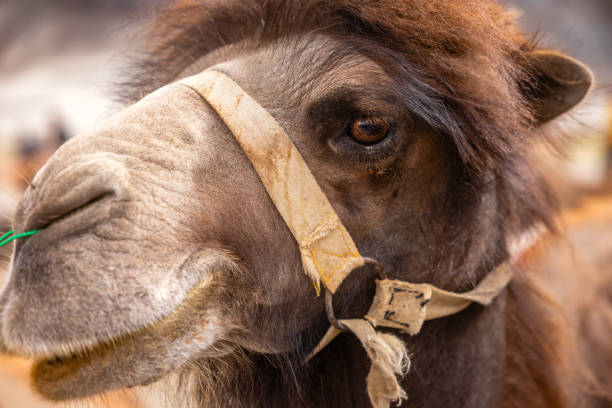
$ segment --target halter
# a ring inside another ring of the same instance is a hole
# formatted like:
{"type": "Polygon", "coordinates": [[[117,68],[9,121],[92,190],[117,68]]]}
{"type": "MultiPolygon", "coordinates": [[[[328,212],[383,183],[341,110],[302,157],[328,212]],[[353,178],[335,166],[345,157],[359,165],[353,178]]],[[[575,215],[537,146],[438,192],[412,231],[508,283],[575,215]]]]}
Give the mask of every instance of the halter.
{"type": "Polygon", "coordinates": [[[367,379],[368,391],[372,405],[377,408],[386,408],[393,402],[407,398],[396,377],[405,373],[409,367],[404,344],[398,337],[375,331],[376,327],[392,328],[411,335],[417,335],[425,321],[458,313],[474,302],[487,306],[505,289],[512,277],[511,263],[506,262],[487,275],[471,292],[459,293],[446,291],[429,284],[416,284],[387,278],[377,262],[360,254],[352,238],[342,223],[299,152],[283,129],[270,114],[230,78],[221,72],[209,70],[182,80],[178,82],[195,91],[209,103],[228,127],[249,159],[279,212],[299,245],[304,271],[313,281],[318,295],[322,283],[326,289],[325,298],[326,310],[331,326],[319,343],[306,359],[307,362],[343,331],[349,331],[358,337],[372,362],[367,379]],[[365,264],[372,264],[379,272],[379,278],[376,282],[376,293],[370,308],[364,318],[337,320],[333,312],[332,296],[351,271],[365,264]]]}

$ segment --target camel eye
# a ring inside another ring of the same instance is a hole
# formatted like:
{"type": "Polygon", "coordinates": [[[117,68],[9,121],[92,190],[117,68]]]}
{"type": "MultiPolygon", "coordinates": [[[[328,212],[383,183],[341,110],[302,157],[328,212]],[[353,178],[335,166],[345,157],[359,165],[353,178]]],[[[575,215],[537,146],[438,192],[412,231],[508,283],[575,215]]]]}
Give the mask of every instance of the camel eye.
{"type": "Polygon", "coordinates": [[[389,125],[385,119],[377,117],[370,117],[366,118],[359,118],[352,123],[351,128],[351,136],[358,142],[365,145],[371,145],[379,142],[386,137],[389,131],[389,125]]]}

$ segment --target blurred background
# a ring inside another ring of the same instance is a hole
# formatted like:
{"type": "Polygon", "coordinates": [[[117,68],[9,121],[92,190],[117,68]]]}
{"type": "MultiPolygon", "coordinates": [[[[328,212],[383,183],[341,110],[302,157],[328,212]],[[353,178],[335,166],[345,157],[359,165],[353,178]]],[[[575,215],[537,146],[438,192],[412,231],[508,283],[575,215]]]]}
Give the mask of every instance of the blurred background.
{"type": "MultiPolygon", "coordinates": [[[[120,108],[113,98],[115,81],[125,67],[126,57],[137,43],[138,28],[145,19],[168,0],[5,0],[0,2],[0,233],[10,230],[10,222],[16,202],[38,169],[63,142],[120,108]]],[[[534,149],[535,161],[555,188],[564,207],[563,220],[570,243],[581,246],[590,246],[592,250],[584,260],[587,269],[612,268],[612,252],[606,242],[612,243],[612,0],[513,0],[506,2],[521,11],[521,22],[528,31],[537,33],[542,44],[558,49],[586,63],[595,71],[597,86],[586,101],[568,117],[554,124],[570,137],[554,152],[543,144],[534,149]]],[[[48,406],[27,389],[28,362],[17,359],[0,357],[0,408],[48,406]]],[[[131,407],[147,405],[130,395],[119,394],[106,399],[106,406],[131,407]]],[[[2,248],[0,254],[0,286],[4,278],[11,248],[2,248]]]]}

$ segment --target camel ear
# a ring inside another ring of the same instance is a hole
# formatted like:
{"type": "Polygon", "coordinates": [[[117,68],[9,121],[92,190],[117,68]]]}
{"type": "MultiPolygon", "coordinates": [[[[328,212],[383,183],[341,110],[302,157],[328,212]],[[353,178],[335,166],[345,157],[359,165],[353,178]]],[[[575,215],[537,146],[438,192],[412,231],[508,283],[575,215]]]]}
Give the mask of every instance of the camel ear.
{"type": "Polygon", "coordinates": [[[532,76],[532,80],[526,92],[528,101],[532,108],[536,126],[542,125],[568,111],[582,101],[589,91],[593,82],[593,75],[591,70],[579,61],[557,52],[536,50],[529,55],[532,76]]]}

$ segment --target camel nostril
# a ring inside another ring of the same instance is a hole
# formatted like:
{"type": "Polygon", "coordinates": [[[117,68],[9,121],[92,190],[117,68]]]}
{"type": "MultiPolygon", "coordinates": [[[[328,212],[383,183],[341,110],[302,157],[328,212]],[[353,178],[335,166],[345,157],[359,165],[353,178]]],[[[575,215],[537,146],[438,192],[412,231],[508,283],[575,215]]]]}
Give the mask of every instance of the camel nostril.
{"type": "Polygon", "coordinates": [[[43,229],[69,218],[77,218],[78,214],[83,213],[114,197],[121,197],[126,190],[128,174],[124,166],[116,161],[108,158],[101,154],[96,154],[85,158],[52,176],[46,177],[39,181],[39,188],[27,196],[24,200],[31,201],[24,206],[29,209],[24,212],[22,220],[15,220],[25,230],[43,229]]]}
{"type": "Polygon", "coordinates": [[[50,225],[77,214],[77,213],[81,212],[87,207],[92,206],[98,202],[115,195],[109,192],[110,193],[103,193],[81,204],[77,201],[72,202],[62,208],[61,211],[56,211],[40,214],[39,217],[31,221],[32,223],[28,228],[28,230],[32,229],[39,230],[44,229],[50,225]]]}

